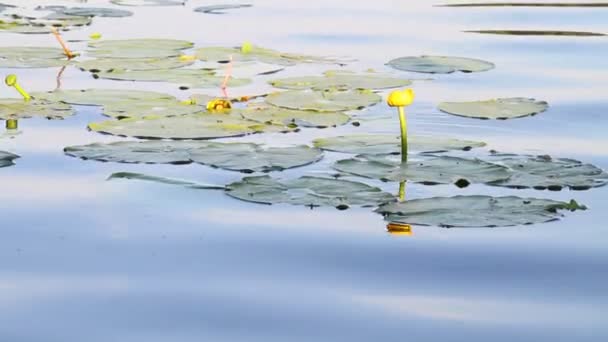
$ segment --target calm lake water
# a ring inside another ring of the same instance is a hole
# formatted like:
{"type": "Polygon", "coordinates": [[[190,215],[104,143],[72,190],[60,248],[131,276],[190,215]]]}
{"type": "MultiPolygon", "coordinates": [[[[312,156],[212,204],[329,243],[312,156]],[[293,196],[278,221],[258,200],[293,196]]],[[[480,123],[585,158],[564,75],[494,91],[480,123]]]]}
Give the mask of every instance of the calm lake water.
{"type": "MultiPolygon", "coordinates": [[[[507,190],[500,188],[408,185],[408,198],[470,194],[515,195],[579,201],[591,208],[587,212],[570,213],[559,222],[521,227],[486,229],[449,229],[416,226],[411,237],[387,234],[383,218],[367,209],[313,209],[286,205],[264,206],[237,201],[218,191],[206,191],[128,180],[105,181],[112,172],[129,171],[223,185],[243,175],[202,166],[130,165],[79,160],[63,155],[64,146],[122,140],[86,131],[86,124],[103,118],[98,108],[80,107],[77,115],[64,121],[20,120],[20,136],[0,139],[0,149],[21,155],[14,166],[0,169],[0,341],[127,341],[550,341],[608,341],[608,231],[607,188],[560,192],[507,190]]],[[[530,37],[483,35],[461,31],[481,29],[542,29],[608,32],[608,8],[433,8],[432,1],[250,0],[254,7],[234,10],[225,15],[194,13],[193,8],[210,3],[190,0],[186,6],[126,8],[136,13],[130,18],[95,18],[92,26],[63,34],[67,40],[85,39],[94,31],[109,39],[152,37],[188,39],[200,46],[235,46],[245,41],[285,51],[356,58],[346,70],[373,69],[415,79],[416,102],[408,111],[411,132],[482,140],[498,151],[572,157],[608,170],[608,37],[530,37]],[[550,101],[551,109],[537,116],[509,121],[483,121],[450,116],[435,109],[438,101],[523,96],[550,101]],[[399,72],[383,66],[391,58],[423,54],[465,56],[493,61],[497,67],[491,72],[437,76],[399,72]]],[[[312,138],[359,132],[395,132],[399,130],[394,111],[382,103],[360,113],[362,125],[322,130],[306,129],[297,134],[253,135],[238,140],[280,145],[311,142],[312,138]]],[[[61,83],[64,89],[104,87],[164,91],[186,99],[193,91],[180,91],[172,84],[100,81],[74,68],[66,70],[61,83]]],[[[31,91],[54,90],[58,68],[27,70],[0,69],[0,76],[17,72],[23,87],[31,91]]],[[[289,75],[316,74],[337,66],[304,65],[259,80],[251,87],[228,89],[235,94],[269,89],[264,80],[289,75]]],[[[51,35],[21,35],[0,33],[0,46],[57,46],[51,35]]],[[[327,174],[332,161],[345,156],[331,153],[320,163],[289,171],[285,175],[327,174]]],[[[58,1],[12,1],[19,4],[66,4],[58,1]]],[[[17,97],[13,89],[0,86],[0,97],[17,97]]],[[[371,182],[394,193],[399,184],[371,182]]],[[[193,92],[219,95],[218,88],[193,92]]],[[[75,50],[85,47],[80,43],[70,43],[75,50]]],[[[108,1],[88,1],[97,6],[108,1]]]]}

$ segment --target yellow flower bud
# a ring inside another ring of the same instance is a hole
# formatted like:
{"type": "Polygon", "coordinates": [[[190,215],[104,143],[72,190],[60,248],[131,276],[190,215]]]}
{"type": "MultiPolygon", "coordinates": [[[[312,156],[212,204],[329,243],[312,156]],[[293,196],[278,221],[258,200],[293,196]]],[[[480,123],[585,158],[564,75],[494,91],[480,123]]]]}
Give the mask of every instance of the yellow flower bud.
{"type": "Polygon", "coordinates": [[[230,109],[232,106],[230,101],[225,99],[215,99],[213,100],[208,102],[206,107],[208,111],[212,112],[217,111],[221,111],[230,109]]]}
{"type": "Polygon", "coordinates": [[[412,89],[406,89],[402,90],[397,90],[390,93],[387,99],[387,104],[392,107],[398,107],[409,106],[413,102],[414,98],[414,93],[412,89]]]}

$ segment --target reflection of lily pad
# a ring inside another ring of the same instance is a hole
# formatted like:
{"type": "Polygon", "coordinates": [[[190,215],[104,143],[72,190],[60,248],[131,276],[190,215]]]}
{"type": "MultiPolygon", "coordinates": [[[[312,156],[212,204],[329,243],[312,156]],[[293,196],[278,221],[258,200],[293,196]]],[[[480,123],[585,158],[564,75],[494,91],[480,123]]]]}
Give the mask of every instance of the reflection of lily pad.
{"type": "Polygon", "coordinates": [[[156,92],[120,89],[83,89],[81,90],[60,90],[49,92],[33,93],[32,96],[38,99],[43,99],[77,105],[88,105],[99,106],[123,103],[127,101],[145,101],[168,100],[178,100],[170,95],[156,92]]]}
{"type": "Polygon", "coordinates": [[[410,157],[407,163],[401,163],[400,156],[382,156],[360,155],[354,158],[338,161],[332,166],[336,170],[360,176],[388,181],[408,181],[432,185],[437,184],[448,184],[452,183],[460,187],[465,187],[472,183],[489,183],[508,179],[511,174],[506,167],[490,163],[477,159],[469,159],[447,156],[410,157]]]}
{"type": "Polygon", "coordinates": [[[277,132],[287,131],[287,127],[266,125],[244,119],[239,116],[221,113],[215,114],[200,114],[171,117],[159,117],[131,118],[120,120],[110,120],[89,124],[89,128],[93,131],[115,135],[140,138],[157,139],[208,139],[240,136],[264,131],[277,132]]]}
{"type": "Polygon", "coordinates": [[[94,73],[105,72],[109,72],[118,69],[134,71],[145,70],[154,70],[179,68],[193,64],[193,61],[183,60],[177,57],[170,57],[168,58],[102,58],[83,61],[77,63],[76,66],[82,70],[89,71],[94,73]]]}
{"type": "Polygon", "coordinates": [[[346,210],[351,205],[373,206],[393,200],[393,196],[382,191],[381,189],[357,182],[335,179],[305,176],[300,178],[281,182],[267,176],[247,177],[237,182],[228,185],[226,193],[230,196],[246,201],[267,204],[287,204],[311,206],[331,206],[346,210]]]}
{"type": "Polygon", "coordinates": [[[39,68],[56,67],[65,65],[68,63],[67,58],[62,49],[57,48],[37,47],[0,47],[0,68],[39,68]]]}
{"type": "Polygon", "coordinates": [[[292,91],[279,92],[271,94],[266,97],[266,102],[273,105],[280,107],[299,110],[306,110],[322,112],[334,112],[361,109],[375,104],[381,101],[381,97],[377,94],[373,92],[360,90],[344,91],[327,91],[296,90],[292,91]]]}
{"type": "MultiPolygon", "coordinates": [[[[400,137],[391,135],[350,135],[316,139],[313,144],[319,148],[326,150],[345,153],[362,154],[397,154],[401,152],[401,141],[400,137]]],[[[426,136],[410,136],[407,141],[411,152],[443,152],[451,150],[469,150],[476,147],[482,147],[486,144],[481,142],[462,140],[450,138],[426,136]]]]}
{"type": "Polygon", "coordinates": [[[9,166],[14,165],[14,160],[20,157],[16,155],[8,152],[2,151],[0,151],[0,167],[5,167],[9,166]]]}
{"type": "Polygon", "coordinates": [[[425,56],[415,57],[403,57],[391,60],[387,64],[387,65],[399,70],[426,73],[440,73],[445,74],[457,71],[465,72],[465,73],[486,71],[494,68],[494,64],[486,61],[475,59],[459,57],[437,56],[425,56]]]}
{"type": "Polygon", "coordinates": [[[533,188],[539,190],[547,189],[557,191],[567,188],[574,190],[586,190],[595,187],[599,187],[608,184],[608,173],[590,164],[585,164],[575,160],[569,159],[554,159],[548,156],[537,156],[539,157],[508,155],[492,161],[508,167],[513,171],[513,175],[507,180],[495,183],[495,185],[513,188],[533,188]]]}
{"type": "Polygon", "coordinates": [[[499,227],[534,224],[558,220],[562,215],[559,210],[585,210],[586,208],[573,201],[569,203],[543,199],[512,197],[466,196],[456,196],[454,197],[438,197],[390,203],[381,206],[376,211],[385,215],[387,221],[401,223],[448,227],[499,227]]]}
{"type": "Polygon", "coordinates": [[[0,119],[8,120],[9,119],[16,119],[36,117],[40,117],[50,119],[62,119],[75,113],[70,106],[66,104],[44,100],[31,100],[26,102],[21,99],[0,99],[0,119]]]}
{"type": "Polygon", "coordinates": [[[193,10],[196,12],[206,13],[209,14],[226,14],[225,10],[244,8],[252,7],[252,5],[250,4],[223,4],[221,5],[211,5],[198,7],[193,10]]]}
{"type": "Polygon", "coordinates": [[[372,73],[358,74],[350,72],[338,71],[326,72],[324,76],[315,76],[293,77],[275,80],[268,82],[273,86],[278,88],[302,90],[307,89],[319,90],[334,89],[383,89],[400,87],[410,85],[412,81],[396,78],[386,75],[372,73]]]}
{"type": "Polygon", "coordinates": [[[351,119],[348,115],[338,112],[331,112],[323,113],[312,111],[295,110],[282,108],[256,103],[241,112],[242,116],[253,121],[278,125],[323,128],[337,126],[346,124],[351,119]]]}
{"type": "Polygon", "coordinates": [[[463,102],[443,102],[439,104],[438,108],[444,112],[455,115],[483,119],[507,119],[518,118],[533,115],[545,111],[548,107],[548,103],[544,101],[538,101],[528,98],[502,98],[483,101],[463,102]]]}
{"type": "Polygon", "coordinates": [[[194,162],[224,169],[245,172],[261,172],[278,171],[305,165],[318,161],[322,156],[322,151],[305,146],[283,147],[265,147],[257,144],[239,143],[222,143],[203,141],[155,141],[133,142],[129,141],[106,144],[94,144],[68,147],[64,149],[66,154],[84,159],[129,163],[153,163],[186,164],[194,162]]]}
{"type": "Polygon", "coordinates": [[[101,58],[159,58],[179,56],[182,50],[193,47],[193,43],[184,40],[164,39],[128,39],[124,40],[105,40],[88,42],[91,49],[88,52],[90,56],[101,58]]]}
{"type": "Polygon", "coordinates": [[[195,55],[200,59],[204,61],[215,62],[228,62],[231,56],[234,62],[247,62],[256,61],[264,63],[285,66],[291,66],[300,63],[321,63],[336,62],[329,58],[283,53],[275,50],[254,46],[250,46],[245,52],[239,47],[210,47],[200,48],[195,51],[195,55]]]}
{"type": "Polygon", "coordinates": [[[110,0],[110,2],[117,5],[126,6],[180,6],[185,4],[186,0],[110,0]]]}
{"type": "MultiPolygon", "coordinates": [[[[194,88],[215,88],[220,86],[224,80],[224,76],[218,76],[212,71],[204,69],[180,69],[158,70],[133,71],[117,70],[115,69],[110,72],[102,72],[97,75],[101,78],[116,80],[142,81],[157,82],[168,82],[188,86],[194,88]]],[[[229,83],[231,87],[236,87],[246,85],[252,82],[249,79],[235,78],[230,77],[229,83]]]]}

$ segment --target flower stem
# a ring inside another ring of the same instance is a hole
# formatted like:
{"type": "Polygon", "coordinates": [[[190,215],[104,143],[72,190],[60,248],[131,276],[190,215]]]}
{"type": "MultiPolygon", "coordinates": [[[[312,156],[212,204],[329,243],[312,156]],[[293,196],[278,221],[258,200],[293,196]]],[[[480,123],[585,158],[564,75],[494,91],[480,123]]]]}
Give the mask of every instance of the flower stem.
{"type": "Polygon", "coordinates": [[[399,201],[401,202],[405,201],[406,193],[406,182],[404,181],[402,182],[400,182],[399,193],[399,201]]]}
{"type": "Polygon", "coordinates": [[[407,162],[408,156],[407,130],[407,125],[405,113],[403,106],[399,107],[398,106],[400,123],[401,133],[401,155],[402,163],[403,163],[407,162]]]}

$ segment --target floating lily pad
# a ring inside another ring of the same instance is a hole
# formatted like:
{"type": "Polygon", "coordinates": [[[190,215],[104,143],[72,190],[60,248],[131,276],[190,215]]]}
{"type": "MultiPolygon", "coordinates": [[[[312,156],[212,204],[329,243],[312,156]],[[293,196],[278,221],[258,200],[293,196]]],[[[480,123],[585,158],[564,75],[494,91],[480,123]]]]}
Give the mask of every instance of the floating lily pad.
{"type": "Polygon", "coordinates": [[[61,11],[61,13],[74,16],[95,17],[115,17],[115,18],[132,16],[133,14],[132,12],[125,10],[110,8],[82,7],[73,7],[71,8],[67,8],[61,11]]]}
{"type": "MultiPolygon", "coordinates": [[[[173,83],[194,88],[215,88],[221,86],[225,77],[221,76],[217,76],[214,72],[204,69],[180,69],[133,71],[128,71],[115,69],[110,72],[102,72],[98,74],[100,78],[116,80],[142,81],[157,82],[166,82],[173,83]]],[[[236,87],[246,85],[251,83],[251,79],[237,78],[230,77],[229,81],[230,87],[236,87]]]]}
{"type": "Polygon", "coordinates": [[[346,124],[351,119],[348,115],[338,112],[329,112],[325,113],[310,111],[295,110],[282,108],[257,103],[248,107],[241,112],[242,116],[254,121],[279,125],[305,127],[324,128],[338,126],[346,124]]]}
{"type": "Polygon", "coordinates": [[[0,151],[0,168],[9,166],[14,165],[14,160],[18,158],[19,158],[19,156],[8,152],[2,151],[0,151]]]}
{"type": "Polygon", "coordinates": [[[322,112],[335,112],[362,109],[380,102],[382,99],[379,95],[373,92],[364,90],[340,91],[323,91],[301,90],[294,90],[292,91],[279,92],[271,94],[266,97],[266,102],[279,107],[298,110],[306,110],[322,112]]]}
{"type": "Polygon", "coordinates": [[[62,49],[57,48],[37,47],[0,47],[0,68],[42,68],[63,66],[69,63],[62,49]]]}
{"type": "Polygon", "coordinates": [[[132,100],[120,102],[114,102],[104,105],[103,114],[112,117],[118,118],[120,119],[129,117],[168,116],[166,117],[200,113],[203,112],[204,107],[191,104],[186,104],[173,99],[154,99],[156,100],[134,101],[132,100]]]}
{"type": "Polygon", "coordinates": [[[282,147],[266,147],[257,144],[243,143],[222,143],[203,141],[154,141],[134,142],[130,141],[105,144],[95,144],[67,147],[63,151],[68,155],[85,159],[129,163],[172,164],[186,164],[194,162],[224,169],[249,173],[254,172],[263,172],[278,171],[314,163],[322,157],[322,151],[306,146],[282,147]]]}
{"type": "Polygon", "coordinates": [[[544,101],[539,101],[529,98],[500,98],[491,100],[467,102],[441,102],[438,107],[441,111],[454,115],[482,119],[501,119],[499,120],[518,118],[537,114],[548,109],[548,103],[544,101]]]}
{"type": "Polygon", "coordinates": [[[606,36],[606,34],[602,33],[582,31],[572,31],[550,30],[467,30],[462,32],[471,33],[503,35],[528,36],[564,36],[585,37],[589,37],[606,36]]]}
{"type": "Polygon", "coordinates": [[[172,100],[177,101],[177,99],[171,95],[148,91],[144,91],[121,89],[84,89],[80,90],[59,90],[50,92],[32,93],[31,95],[37,99],[44,99],[57,102],[62,102],[75,105],[85,105],[100,106],[116,104],[120,105],[126,102],[140,102],[164,100],[172,100]]]}
{"type": "Polygon", "coordinates": [[[131,118],[120,120],[110,120],[89,124],[88,128],[93,131],[120,136],[125,136],[148,139],[209,139],[225,137],[233,137],[262,132],[282,132],[290,130],[283,126],[276,126],[266,125],[244,119],[239,116],[226,113],[189,115],[171,117],[159,117],[131,118]]]}
{"type": "MultiPolygon", "coordinates": [[[[401,153],[401,139],[399,136],[387,135],[365,135],[361,134],[317,139],[313,142],[316,147],[329,151],[358,154],[397,154],[401,153]]],[[[453,150],[463,150],[467,151],[473,148],[479,147],[483,147],[487,144],[481,142],[455,139],[451,138],[426,136],[412,136],[408,138],[408,146],[411,152],[423,152],[427,153],[442,152],[453,150]]]]}
{"type": "Polygon", "coordinates": [[[73,108],[67,104],[44,100],[33,99],[29,101],[25,101],[22,99],[0,99],[0,119],[8,120],[9,119],[16,119],[36,117],[41,117],[49,119],[63,119],[74,114],[73,108]]]}
{"type": "Polygon", "coordinates": [[[133,179],[153,182],[162,184],[173,185],[181,186],[193,189],[206,190],[225,190],[224,186],[205,184],[183,180],[174,179],[162,177],[147,175],[139,173],[125,172],[118,172],[112,174],[107,180],[122,179],[133,179]]]}
{"type": "Polygon", "coordinates": [[[50,33],[53,28],[65,31],[78,27],[86,26],[91,24],[91,18],[88,17],[74,16],[63,14],[52,13],[44,16],[32,15],[23,15],[17,11],[13,13],[3,13],[3,15],[0,19],[0,30],[16,33],[26,33],[35,34],[50,33]]]}
{"type": "Polygon", "coordinates": [[[181,6],[185,5],[186,0],[110,0],[110,2],[117,5],[126,6],[181,6]]]}
{"type": "Polygon", "coordinates": [[[408,181],[430,185],[452,183],[460,187],[465,187],[472,183],[481,184],[506,180],[512,175],[506,167],[476,159],[469,159],[447,156],[411,156],[407,163],[401,163],[400,156],[390,155],[379,156],[365,155],[360,155],[353,158],[339,161],[334,164],[333,168],[339,171],[364,177],[396,182],[408,181]]]}
{"type": "Polygon", "coordinates": [[[425,56],[415,57],[403,57],[391,60],[387,64],[387,65],[399,70],[426,73],[437,73],[446,74],[458,71],[467,73],[474,72],[480,72],[490,70],[494,68],[494,64],[493,63],[477,59],[459,57],[437,56],[425,56]]]}
{"type": "Polygon", "coordinates": [[[116,70],[127,70],[132,71],[151,70],[172,69],[184,67],[193,64],[195,61],[183,60],[177,57],[170,57],[168,58],[102,58],[83,61],[77,63],[76,66],[82,70],[94,73],[105,72],[110,72],[116,70]]]}
{"type": "Polygon", "coordinates": [[[196,12],[198,12],[210,14],[225,14],[227,9],[228,10],[235,9],[252,7],[254,5],[248,4],[224,4],[220,5],[211,5],[198,7],[193,10],[196,12]]]}
{"type": "Polygon", "coordinates": [[[101,58],[159,58],[179,56],[184,49],[192,48],[194,44],[190,42],[182,40],[164,39],[128,39],[124,40],[109,40],[93,41],[88,44],[91,49],[88,52],[90,56],[101,58]]]}
{"type": "Polygon", "coordinates": [[[240,47],[210,47],[200,48],[195,51],[195,54],[200,60],[212,62],[228,62],[231,56],[233,61],[238,62],[249,62],[256,61],[264,63],[285,66],[290,66],[302,63],[335,63],[336,61],[329,58],[283,53],[275,50],[254,46],[250,46],[245,51],[240,47]]]}
{"type": "Polygon", "coordinates": [[[272,86],[279,88],[300,90],[309,89],[318,90],[337,89],[341,90],[354,89],[384,89],[401,87],[410,85],[412,81],[397,78],[386,75],[372,73],[358,74],[350,72],[338,71],[330,71],[321,76],[313,76],[295,77],[273,80],[269,82],[272,86]]]}
{"type": "Polygon", "coordinates": [[[548,2],[544,3],[536,2],[499,2],[483,3],[460,3],[440,5],[442,7],[608,7],[608,2],[600,3],[602,2],[587,2],[583,3],[577,2],[548,2]]]}
{"type": "Polygon", "coordinates": [[[559,211],[566,211],[585,210],[586,208],[573,201],[569,203],[545,199],[510,197],[468,196],[457,196],[453,197],[438,197],[390,203],[381,206],[376,211],[384,215],[387,221],[409,224],[448,227],[501,227],[542,223],[557,220],[563,216],[559,211]]]}
{"type": "Polygon", "coordinates": [[[342,210],[354,205],[373,206],[394,200],[393,195],[383,192],[381,189],[357,182],[335,179],[305,176],[292,180],[282,182],[267,176],[247,177],[237,182],[228,185],[226,193],[230,196],[246,201],[267,204],[287,204],[311,206],[332,206],[342,210]]]}
{"type": "Polygon", "coordinates": [[[574,190],[586,190],[591,188],[605,186],[608,182],[608,173],[593,165],[570,159],[555,159],[548,156],[526,156],[508,155],[491,161],[509,167],[513,173],[509,179],[503,181],[495,182],[494,185],[515,188],[533,188],[539,190],[550,190],[557,191],[567,188],[574,190]]]}

